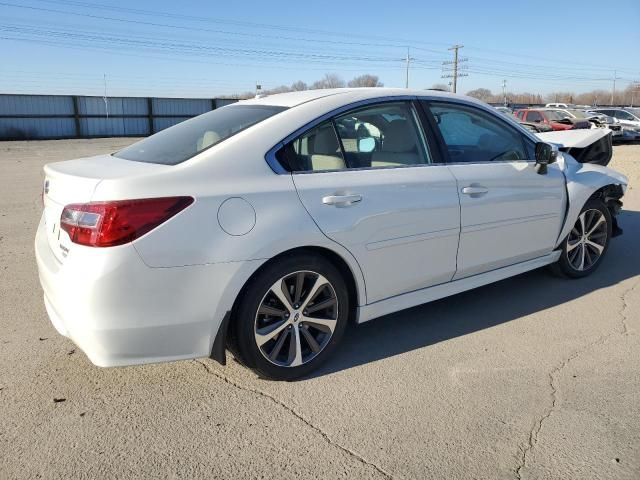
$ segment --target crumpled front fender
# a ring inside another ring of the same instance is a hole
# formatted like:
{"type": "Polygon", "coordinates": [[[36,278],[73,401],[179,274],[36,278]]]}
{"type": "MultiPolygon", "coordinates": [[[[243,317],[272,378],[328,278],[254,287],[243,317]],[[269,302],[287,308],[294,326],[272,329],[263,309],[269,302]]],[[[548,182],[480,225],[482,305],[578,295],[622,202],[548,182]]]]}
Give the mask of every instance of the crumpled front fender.
{"type": "Polygon", "coordinates": [[[589,198],[604,187],[611,185],[616,185],[622,187],[622,193],[624,193],[628,184],[628,180],[626,176],[610,168],[592,164],[582,164],[578,162],[569,155],[564,152],[563,156],[568,198],[568,209],[564,224],[556,243],[556,247],[560,245],[562,241],[569,233],[576,221],[582,208],[589,198]]]}

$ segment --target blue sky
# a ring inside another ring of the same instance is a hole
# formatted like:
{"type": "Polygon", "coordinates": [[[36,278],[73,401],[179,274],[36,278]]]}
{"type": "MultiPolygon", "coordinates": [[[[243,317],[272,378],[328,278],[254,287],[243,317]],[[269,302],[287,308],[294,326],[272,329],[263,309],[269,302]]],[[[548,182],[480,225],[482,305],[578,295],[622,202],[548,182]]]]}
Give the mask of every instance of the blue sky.
{"type": "Polygon", "coordinates": [[[509,1],[405,2],[388,0],[293,2],[276,1],[226,2],[184,0],[180,2],[101,0],[0,0],[0,93],[66,93],[103,95],[105,79],[108,95],[212,97],[253,90],[257,80],[266,89],[300,80],[310,83],[328,73],[336,73],[346,80],[363,73],[377,74],[386,86],[404,86],[407,45],[411,55],[410,86],[423,89],[442,82],[442,62],[451,59],[450,45],[461,42],[468,76],[460,79],[459,92],[484,87],[499,92],[504,78],[510,90],[544,94],[553,91],[587,91],[597,88],[610,89],[616,69],[619,89],[640,78],[640,4],[639,0],[597,1],[549,1],[523,2],[509,1]]]}

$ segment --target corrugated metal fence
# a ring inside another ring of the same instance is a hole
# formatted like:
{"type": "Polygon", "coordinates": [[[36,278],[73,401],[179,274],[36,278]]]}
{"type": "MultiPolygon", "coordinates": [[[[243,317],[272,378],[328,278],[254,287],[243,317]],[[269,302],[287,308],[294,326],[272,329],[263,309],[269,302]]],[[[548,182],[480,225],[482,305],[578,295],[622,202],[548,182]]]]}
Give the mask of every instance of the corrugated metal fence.
{"type": "Polygon", "coordinates": [[[194,99],[172,98],[109,97],[39,95],[16,95],[0,94],[0,140],[33,139],[84,138],[123,136],[147,136],[192,117],[234,102],[234,99],[194,99]]]}

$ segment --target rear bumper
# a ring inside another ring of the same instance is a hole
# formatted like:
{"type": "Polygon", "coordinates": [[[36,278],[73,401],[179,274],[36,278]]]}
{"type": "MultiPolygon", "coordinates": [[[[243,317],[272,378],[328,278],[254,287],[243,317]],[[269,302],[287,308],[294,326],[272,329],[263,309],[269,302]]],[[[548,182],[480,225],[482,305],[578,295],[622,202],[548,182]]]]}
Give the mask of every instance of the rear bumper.
{"type": "Polygon", "coordinates": [[[166,268],[151,268],[145,265],[132,245],[99,249],[74,245],[63,264],[55,258],[50,248],[41,222],[36,237],[36,256],[46,309],[56,330],[73,341],[95,365],[105,367],[130,365],[202,357],[210,354],[213,341],[226,311],[230,310],[240,285],[238,274],[244,263],[232,263],[166,268]]]}

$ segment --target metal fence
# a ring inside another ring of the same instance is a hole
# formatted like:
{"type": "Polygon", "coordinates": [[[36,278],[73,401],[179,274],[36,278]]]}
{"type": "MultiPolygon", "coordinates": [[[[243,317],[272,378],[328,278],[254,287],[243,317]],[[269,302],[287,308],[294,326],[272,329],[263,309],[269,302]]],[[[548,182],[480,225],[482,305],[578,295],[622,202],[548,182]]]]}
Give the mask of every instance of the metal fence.
{"type": "Polygon", "coordinates": [[[146,98],[142,97],[107,97],[44,95],[20,95],[0,94],[0,140],[86,138],[124,136],[147,136],[185,120],[236,101],[231,99],[146,98]]]}

